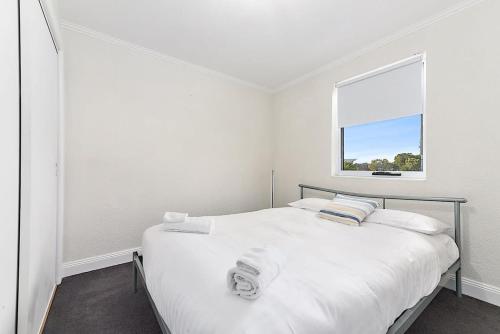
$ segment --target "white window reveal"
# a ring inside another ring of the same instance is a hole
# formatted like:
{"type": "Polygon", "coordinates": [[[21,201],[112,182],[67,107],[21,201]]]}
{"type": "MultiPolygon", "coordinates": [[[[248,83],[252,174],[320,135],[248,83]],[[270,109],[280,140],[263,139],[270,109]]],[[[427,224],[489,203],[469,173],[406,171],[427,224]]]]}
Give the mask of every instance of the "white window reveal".
{"type": "Polygon", "coordinates": [[[425,178],[424,132],[425,90],[425,55],[417,55],[398,62],[340,82],[336,83],[334,95],[333,136],[333,175],[355,176],[402,177],[425,178]]]}

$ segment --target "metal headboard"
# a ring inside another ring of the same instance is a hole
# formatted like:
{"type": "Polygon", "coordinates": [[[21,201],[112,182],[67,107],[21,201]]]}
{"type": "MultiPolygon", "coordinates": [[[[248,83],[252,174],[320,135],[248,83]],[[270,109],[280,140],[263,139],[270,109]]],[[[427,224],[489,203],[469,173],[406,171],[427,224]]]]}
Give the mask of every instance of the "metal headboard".
{"type": "Polygon", "coordinates": [[[461,220],[460,205],[467,202],[466,198],[444,197],[431,197],[415,196],[393,195],[385,195],[367,194],[343,191],[340,190],[330,189],[309,185],[299,184],[300,192],[300,198],[304,199],[304,189],[314,190],[324,192],[362,197],[382,199],[382,203],[384,210],[386,207],[386,200],[388,199],[392,200],[415,201],[422,201],[435,202],[450,203],[454,203],[454,224],[455,236],[454,238],[459,250],[460,258],[462,253],[461,242],[461,220]]]}

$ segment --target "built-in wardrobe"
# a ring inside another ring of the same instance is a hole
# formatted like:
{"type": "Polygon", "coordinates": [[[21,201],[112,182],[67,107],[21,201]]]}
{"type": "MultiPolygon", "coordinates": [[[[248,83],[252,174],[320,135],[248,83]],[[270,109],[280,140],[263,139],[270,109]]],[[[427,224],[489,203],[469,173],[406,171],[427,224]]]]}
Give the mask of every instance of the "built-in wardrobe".
{"type": "Polygon", "coordinates": [[[0,15],[0,212],[0,311],[0,334],[27,333],[40,333],[57,283],[57,266],[58,186],[59,94],[59,58],[57,45],[48,15],[46,2],[35,0],[3,0],[0,15]]]}
{"type": "Polygon", "coordinates": [[[18,20],[17,1],[5,0],[0,11],[0,158],[0,264],[1,268],[0,273],[0,334],[14,333],[16,320],[18,251],[19,195],[19,164],[20,128],[19,69],[18,20]]]}

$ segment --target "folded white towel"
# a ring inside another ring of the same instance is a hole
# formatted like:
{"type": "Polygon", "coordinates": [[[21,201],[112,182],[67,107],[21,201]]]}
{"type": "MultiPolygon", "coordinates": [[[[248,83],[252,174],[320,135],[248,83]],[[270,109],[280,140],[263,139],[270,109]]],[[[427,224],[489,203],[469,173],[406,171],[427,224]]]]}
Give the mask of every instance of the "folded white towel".
{"type": "Polygon", "coordinates": [[[164,231],[171,232],[197,233],[200,234],[210,234],[213,222],[211,218],[197,217],[188,217],[184,222],[176,223],[164,223],[164,231]]]}
{"type": "Polygon", "coordinates": [[[164,216],[162,218],[162,223],[181,223],[185,221],[188,215],[187,213],[171,212],[165,212],[164,216]]]}
{"type": "Polygon", "coordinates": [[[273,247],[265,247],[261,248],[252,248],[237,260],[236,267],[229,269],[227,276],[227,283],[231,293],[235,294],[247,299],[254,299],[259,297],[267,286],[279,275],[286,261],[286,256],[280,251],[273,247]]]}

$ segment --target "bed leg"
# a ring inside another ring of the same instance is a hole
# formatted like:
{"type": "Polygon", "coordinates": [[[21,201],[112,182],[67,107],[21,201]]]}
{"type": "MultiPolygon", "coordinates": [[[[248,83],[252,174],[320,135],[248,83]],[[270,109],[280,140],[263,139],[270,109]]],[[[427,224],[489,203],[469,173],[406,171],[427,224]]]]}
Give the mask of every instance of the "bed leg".
{"type": "Polygon", "coordinates": [[[463,297],[462,296],[462,281],[461,268],[459,268],[456,272],[456,296],[459,298],[463,297]]]}
{"type": "Polygon", "coordinates": [[[138,281],[138,273],[137,266],[134,259],[133,263],[133,267],[134,285],[134,293],[137,293],[138,289],[138,285],[137,287],[138,281]]]}

